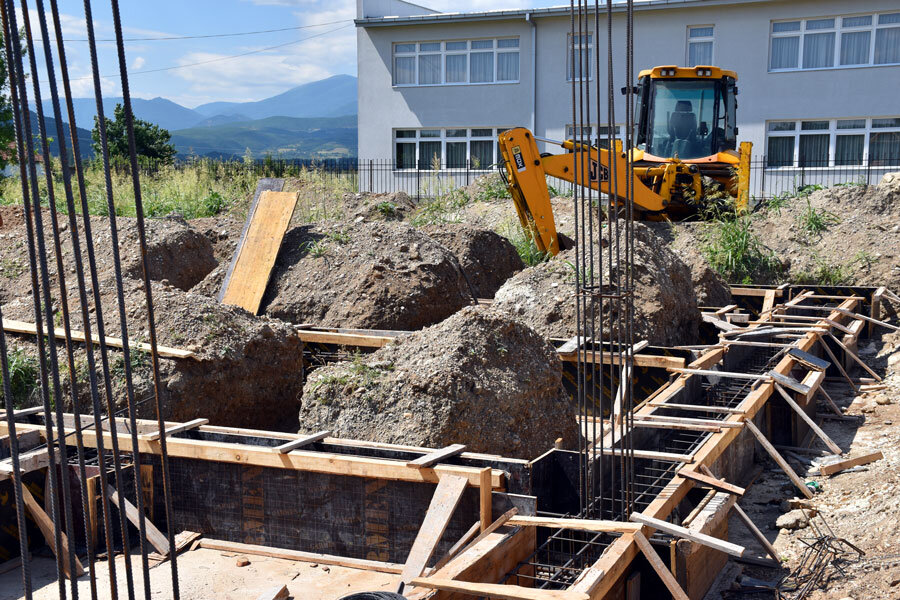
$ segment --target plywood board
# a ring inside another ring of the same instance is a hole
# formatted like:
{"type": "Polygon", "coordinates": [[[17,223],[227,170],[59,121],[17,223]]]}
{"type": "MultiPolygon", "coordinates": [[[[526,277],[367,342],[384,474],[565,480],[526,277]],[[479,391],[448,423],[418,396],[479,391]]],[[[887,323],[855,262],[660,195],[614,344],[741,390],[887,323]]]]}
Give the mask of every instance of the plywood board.
{"type": "Polygon", "coordinates": [[[222,296],[222,303],[241,307],[253,314],[257,314],[269,280],[270,275],[295,208],[298,198],[298,193],[265,191],[260,196],[259,201],[252,215],[246,235],[238,249],[233,271],[222,296]]]}

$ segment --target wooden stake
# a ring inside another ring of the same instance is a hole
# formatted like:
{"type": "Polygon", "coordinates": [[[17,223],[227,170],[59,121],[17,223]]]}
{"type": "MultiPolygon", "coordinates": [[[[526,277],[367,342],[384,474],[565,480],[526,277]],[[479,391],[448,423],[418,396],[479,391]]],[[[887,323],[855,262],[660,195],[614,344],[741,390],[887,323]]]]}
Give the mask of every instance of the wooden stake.
{"type": "Polygon", "coordinates": [[[473,596],[504,600],[590,600],[589,596],[583,593],[565,590],[546,590],[530,588],[514,585],[469,582],[451,579],[420,578],[413,579],[410,583],[414,586],[450,592],[458,592],[465,596],[473,596]]]}
{"type": "Polygon", "coordinates": [[[822,345],[832,362],[838,369],[842,375],[854,391],[854,393],[859,393],[859,390],[854,383],[852,379],[846,371],[841,363],[834,354],[823,337],[817,337],[818,342],[822,345]]]}
{"type": "MultiPolygon", "coordinates": [[[[69,562],[69,549],[67,535],[61,531],[61,552],[56,548],[55,539],[55,528],[52,520],[43,509],[33,496],[26,485],[22,485],[21,487],[25,504],[38,526],[47,544],[57,557],[61,555],[63,567],[65,574],[70,577],[72,573],[72,569],[69,562]]],[[[74,573],[75,577],[80,577],[85,573],[84,568],[76,555],[75,560],[74,573]]]]}
{"type": "Polygon", "coordinates": [[[861,360],[858,355],[849,348],[842,342],[836,338],[833,334],[829,333],[828,336],[844,350],[847,355],[848,355],[879,382],[883,381],[883,379],[861,360]]]}
{"type": "Polygon", "coordinates": [[[854,458],[851,458],[831,464],[820,467],[820,472],[824,475],[829,476],[836,473],[853,467],[870,463],[879,460],[883,458],[883,453],[879,451],[854,458]]]}
{"type": "Polygon", "coordinates": [[[671,572],[667,569],[655,550],[645,536],[640,531],[633,533],[633,538],[639,548],[671,594],[674,600],[690,600],[688,596],[681,587],[671,572]]]}
{"type": "Polygon", "coordinates": [[[777,382],[773,384],[775,388],[792,409],[829,448],[833,452],[838,455],[842,455],[843,451],[816,423],[777,382]]]}
{"type": "Polygon", "coordinates": [[[845,415],[843,413],[830,396],[824,389],[824,383],[818,387],[818,392],[822,394],[826,400],[832,410],[837,416],[842,417],[845,415]]]}
{"type": "Polygon", "coordinates": [[[703,474],[684,468],[679,471],[678,475],[684,478],[689,479],[716,490],[738,496],[742,496],[745,492],[745,489],[728,483],[725,481],[717,478],[702,464],[701,468],[707,474],[703,474]]]}
{"type": "Polygon", "coordinates": [[[747,419],[743,422],[760,444],[782,469],[805,497],[810,499],[814,496],[812,492],[805,484],[805,483],[796,473],[763,434],[755,425],[751,419],[747,419]]]}
{"type": "Polygon", "coordinates": [[[490,525],[492,521],[492,502],[491,467],[485,467],[480,473],[480,524],[482,532],[486,530],[490,525]]]}
{"type": "MultiPolygon", "coordinates": [[[[139,527],[139,513],[136,507],[125,498],[119,496],[118,492],[111,485],[107,485],[106,492],[109,498],[120,510],[124,510],[127,518],[135,527],[139,527]]],[[[167,555],[169,552],[169,546],[168,539],[150,520],[144,518],[146,538],[160,554],[167,555]]]]}
{"type": "Polygon", "coordinates": [[[745,548],[739,545],[731,543],[709,535],[698,532],[692,531],[686,528],[669,523],[665,521],[644,515],[642,513],[634,512],[628,517],[632,521],[637,522],[657,530],[665,532],[675,536],[680,537],[725,553],[737,557],[743,556],[745,552],[745,548]]]}

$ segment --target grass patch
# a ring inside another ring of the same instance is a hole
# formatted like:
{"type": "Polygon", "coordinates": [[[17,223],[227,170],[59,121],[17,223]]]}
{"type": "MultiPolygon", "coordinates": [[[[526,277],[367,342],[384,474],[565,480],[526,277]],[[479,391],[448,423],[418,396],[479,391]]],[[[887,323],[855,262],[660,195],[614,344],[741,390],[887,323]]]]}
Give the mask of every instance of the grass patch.
{"type": "Polygon", "coordinates": [[[0,276],[9,279],[14,279],[27,271],[27,266],[22,259],[6,257],[0,261],[0,276]]]}
{"type": "Polygon", "coordinates": [[[753,283],[755,279],[770,279],[779,273],[780,265],[773,252],[766,248],[757,234],[752,231],[752,215],[738,215],[732,204],[728,208],[717,210],[714,215],[707,215],[708,221],[701,250],[711,267],[724,277],[727,281],[747,284],[753,283]]]}
{"type": "MultiPolygon", "coordinates": [[[[9,384],[14,409],[19,408],[30,399],[39,386],[38,380],[39,366],[37,358],[29,355],[22,349],[14,349],[8,352],[9,384]]],[[[5,392],[6,385],[0,373],[0,398],[6,403],[5,392]]]]}
{"type": "Polygon", "coordinates": [[[832,264],[819,257],[816,257],[816,263],[813,268],[797,272],[792,278],[795,284],[804,285],[828,285],[832,286],[850,283],[851,263],[845,264],[832,264]]]}
{"type": "Polygon", "coordinates": [[[309,255],[315,258],[319,258],[324,256],[328,253],[327,243],[323,240],[318,240],[314,241],[308,241],[301,244],[301,248],[305,250],[309,255]]]}
{"type": "Polygon", "coordinates": [[[545,252],[540,250],[534,240],[532,233],[526,230],[518,223],[508,223],[501,227],[498,233],[507,238],[514,247],[519,255],[521,259],[526,266],[534,266],[548,260],[553,255],[549,252],[545,252]]]}
{"type": "Polygon", "coordinates": [[[840,222],[839,218],[834,214],[824,209],[817,209],[812,206],[808,196],[806,199],[806,208],[797,216],[797,224],[799,228],[809,235],[817,235],[828,229],[829,226],[840,222]]]}

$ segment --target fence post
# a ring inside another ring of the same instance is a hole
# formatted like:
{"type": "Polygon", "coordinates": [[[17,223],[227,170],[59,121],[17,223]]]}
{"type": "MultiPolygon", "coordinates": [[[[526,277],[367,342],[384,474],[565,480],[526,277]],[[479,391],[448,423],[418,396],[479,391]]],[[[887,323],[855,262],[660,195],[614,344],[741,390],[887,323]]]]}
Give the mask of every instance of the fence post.
{"type": "Polygon", "coordinates": [[[767,158],[764,154],[761,163],[758,162],[761,168],[762,175],[761,180],[760,195],[761,199],[767,199],[766,192],[766,179],[765,181],[766,174],[767,158]]]}
{"type": "Polygon", "coordinates": [[[870,181],[870,177],[871,165],[870,155],[866,155],[866,186],[871,185],[870,181]]]}
{"type": "Polygon", "coordinates": [[[369,161],[369,187],[368,191],[370,192],[374,192],[373,173],[373,161],[371,158],[369,161]]]}

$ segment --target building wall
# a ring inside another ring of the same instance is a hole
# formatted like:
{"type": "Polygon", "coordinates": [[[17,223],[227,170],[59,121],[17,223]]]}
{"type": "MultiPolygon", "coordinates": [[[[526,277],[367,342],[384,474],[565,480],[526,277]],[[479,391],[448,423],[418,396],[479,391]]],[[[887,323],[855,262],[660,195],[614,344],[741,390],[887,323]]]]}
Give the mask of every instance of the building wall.
{"type": "MultiPolygon", "coordinates": [[[[572,89],[566,77],[567,34],[571,25],[568,16],[536,16],[535,27],[536,80],[532,89],[532,24],[523,18],[382,27],[359,27],[359,157],[388,159],[393,156],[392,133],[395,128],[521,126],[533,127],[536,135],[561,140],[572,120],[572,89]],[[516,84],[467,85],[427,87],[393,87],[391,77],[392,43],[512,35],[520,36],[520,82],[516,84]]],[[[872,66],[772,73],[768,72],[771,20],[822,17],[900,9],[895,0],[863,0],[849,4],[842,0],[793,0],[789,2],[751,2],[635,11],[635,77],[640,69],[663,64],[686,64],[688,26],[714,25],[714,65],[738,72],[740,89],[738,113],[739,139],[754,143],[754,156],[766,153],[766,121],[900,116],[900,66],[872,66]]],[[[625,122],[624,99],[618,90],[625,85],[625,14],[613,14],[613,55],[616,123],[625,122]]],[[[606,124],[607,43],[605,14],[599,24],[600,68],[598,74],[602,101],[599,124],[606,124]]],[[[597,78],[590,85],[591,123],[597,123],[597,78]]]]}

